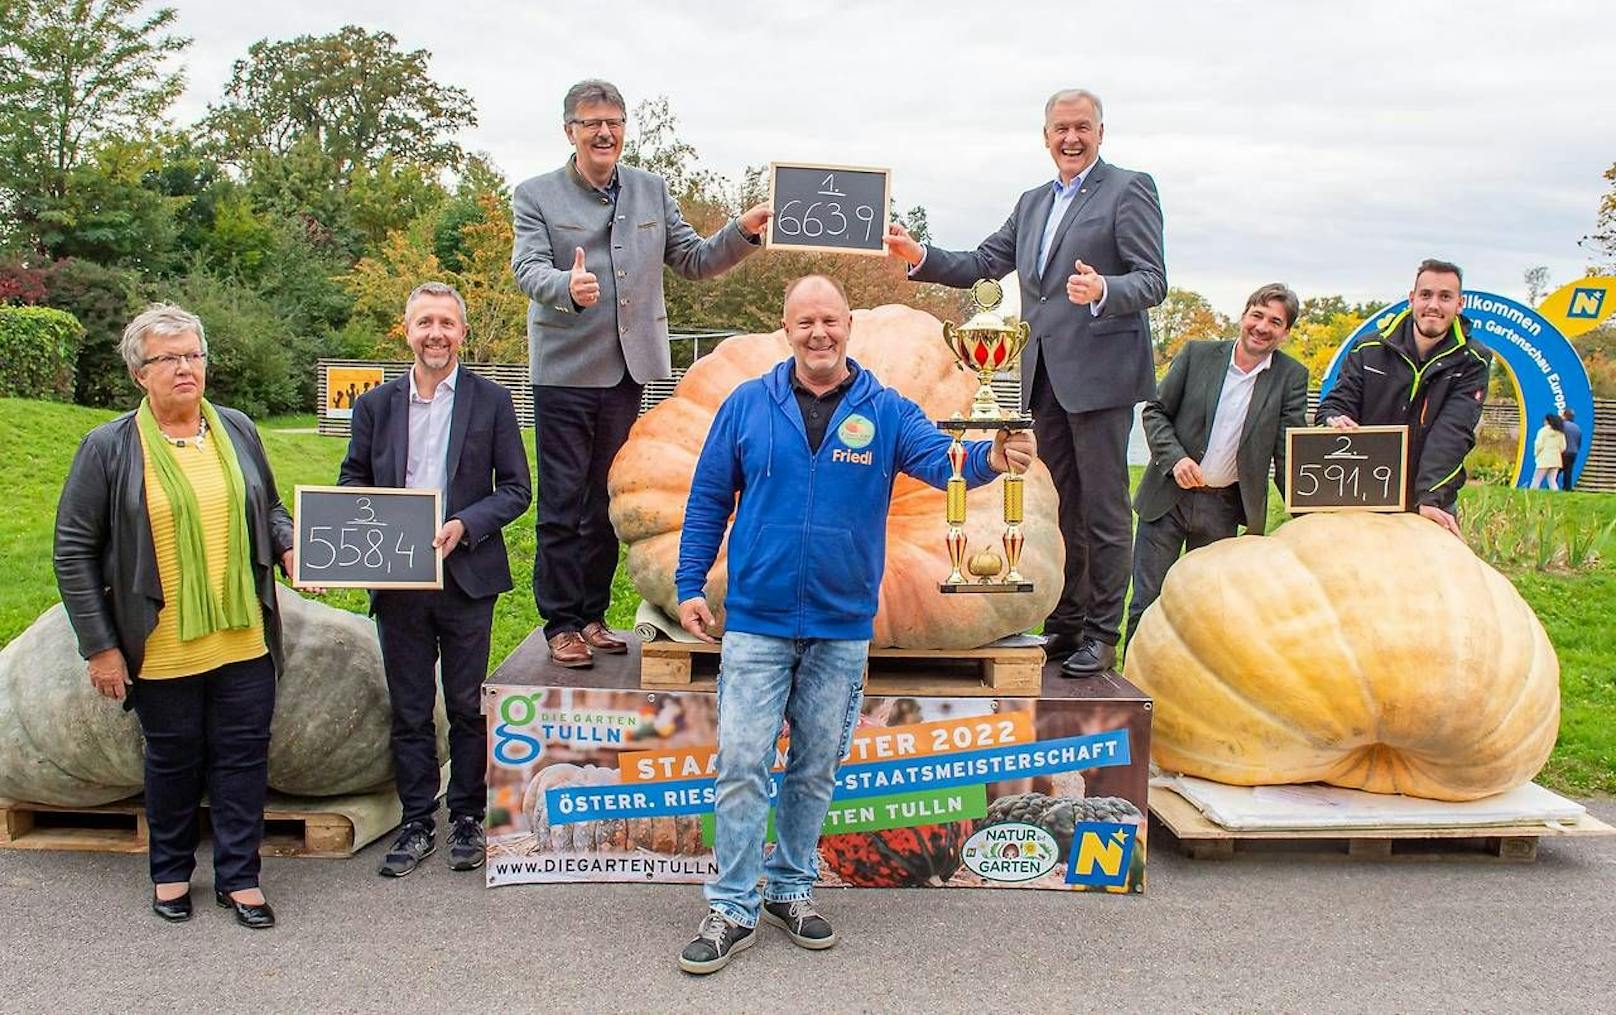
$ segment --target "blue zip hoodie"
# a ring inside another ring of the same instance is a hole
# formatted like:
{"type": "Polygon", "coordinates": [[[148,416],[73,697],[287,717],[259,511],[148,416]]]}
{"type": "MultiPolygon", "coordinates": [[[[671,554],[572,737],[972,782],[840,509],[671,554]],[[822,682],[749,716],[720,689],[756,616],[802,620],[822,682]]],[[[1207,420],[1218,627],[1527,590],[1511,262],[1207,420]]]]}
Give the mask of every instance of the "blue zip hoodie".
{"type": "MultiPolygon", "coordinates": [[[[860,368],[832,418],[818,452],[810,454],[805,425],[789,381],[795,359],[787,359],[763,377],[743,383],[725,400],[714,419],[696,467],[686,507],[675,581],[680,602],[702,594],[733,510],[734,522],[729,541],[726,629],[789,638],[866,639],[871,637],[885,561],[886,522],[896,472],[902,472],[942,489],[952,472],[946,454],[953,438],[938,429],[918,405],[860,368]]],[[[988,463],[991,441],[969,441],[963,474],[968,486],[981,486],[997,476],[988,463]]],[[[946,519],[938,515],[939,543],[946,519]]]]}

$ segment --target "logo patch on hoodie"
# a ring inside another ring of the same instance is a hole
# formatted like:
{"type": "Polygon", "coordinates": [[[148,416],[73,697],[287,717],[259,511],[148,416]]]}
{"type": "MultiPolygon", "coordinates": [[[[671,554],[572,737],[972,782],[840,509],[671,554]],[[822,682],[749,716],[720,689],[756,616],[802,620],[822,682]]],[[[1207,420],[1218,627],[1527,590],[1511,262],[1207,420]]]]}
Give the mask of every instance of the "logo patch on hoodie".
{"type": "Polygon", "coordinates": [[[838,428],[838,438],[850,449],[860,449],[869,445],[875,437],[875,426],[872,420],[855,413],[846,417],[838,428]]]}

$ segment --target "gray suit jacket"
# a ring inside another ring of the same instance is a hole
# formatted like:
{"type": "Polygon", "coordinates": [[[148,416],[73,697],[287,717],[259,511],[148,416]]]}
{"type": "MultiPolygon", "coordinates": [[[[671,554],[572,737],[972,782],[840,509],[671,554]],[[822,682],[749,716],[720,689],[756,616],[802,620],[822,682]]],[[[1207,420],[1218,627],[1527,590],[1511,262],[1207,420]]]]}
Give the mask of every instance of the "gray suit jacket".
{"type": "MultiPolygon", "coordinates": [[[[1173,465],[1186,456],[1199,463],[1205,455],[1233,347],[1232,340],[1188,342],[1174,360],[1161,383],[1159,395],[1146,403],[1141,414],[1151,456],[1135,495],[1135,508],[1141,521],[1154,521],[1168,512],[1185,493],[1172,476],[1173,465]]],[[[1269,368],[1257,377],[1236,454],[1238,484],[1249,534],[1265,532],[1270,464],[1275,467],[1275,483],[1283,490],[1285,470],[1285,428],[1306,425],[1308,371],[1305,366],[1276,349],[1269,368]]]]}
{"type": "Polygon", "coordinates": [[[527,326],[532,384],[609,388],[621,380],[625,369],[639,383],[670,376],[667,315],[663,296],[663,263],[690,280],[716,276],[759,248],[745,239],[734,219],[705,241],[685,222],[664,181],[657,175],[622,164],[617,168],[621,189],[614,207],[604,194],[583,180],[570,160],[561,169],[523,181],[512,194],[515,237],[511,265],[518,287],[530,299],[527,326]],[[599,278],[600,300],[592,307],[575,306],[568,291],[576,247],[585,250],[585,267],[599,278]]]}
{"type": "Polygon", "coordinates": [[[1049,182],[1023,193],[1004,225],[972,252],[952,252],[930,247],[913,279],[964,287],[981,278],[1001,278],[1014,269],[1019,274],[1023,316],[1031,326],[1031,338],[1022,360],[1022,402],[1027,405],[1036,368],[1042,363],[1054,394],[1068,413],[1132,405],[1155,394],[1154,368],[1147,309],[1163,301],[1166,291],[1162,211],[1152,177],[1097,161],[1066,213],[1052,243],[1045,274],[1038,269],[1038,249],[1055,195],[1049,182]],[[1079,258],[1106,278],[1107,296],[1101,315],[1093,316],[1090,306],[1075,306],[1066,296],[1065,285],[1079,258]]]}

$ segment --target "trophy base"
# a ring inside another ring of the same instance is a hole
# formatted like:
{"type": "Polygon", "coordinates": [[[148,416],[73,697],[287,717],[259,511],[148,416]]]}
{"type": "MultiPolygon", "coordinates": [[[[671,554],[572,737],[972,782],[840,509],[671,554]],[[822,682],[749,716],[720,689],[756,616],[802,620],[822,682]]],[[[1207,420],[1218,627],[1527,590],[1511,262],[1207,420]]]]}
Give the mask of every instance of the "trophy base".
{"type": "Polygon", "coordinates": [[[1029,581],[1013,582],[990,582],[986,583],[970,581],[957,583],[944,581],[938,583],[939,591],[945,594],[986,594],[1009,593],[1029,593],[1034,591],[1034,583],[1029,581]]]}
{"type": "Polygon", "coordinates": [[[939,420],[935,421],[937,427],[945,432],[958,433],[973,430],[984,430],[997,431],[1001,430],[1016,431],[1030,430],[1034,424],[1031,416],[1016,416],[996,418],[974,418],[958,417],[939,420]]]}

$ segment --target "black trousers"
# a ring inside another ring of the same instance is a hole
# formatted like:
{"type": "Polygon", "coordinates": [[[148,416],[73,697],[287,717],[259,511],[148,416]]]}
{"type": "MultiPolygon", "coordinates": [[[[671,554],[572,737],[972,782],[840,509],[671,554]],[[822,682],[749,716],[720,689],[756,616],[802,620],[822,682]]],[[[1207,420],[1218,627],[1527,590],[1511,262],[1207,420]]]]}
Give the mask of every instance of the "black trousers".
{"type": "Polygon", "coordinates": [[[582,388],[534,385],[533,392],[537,470],[536,552],[533,580],[534,597],[547,637],[580,629],[590,622],[604,620],[619,556],[619,544],[608,515],[607,477],[612,461],[624,443],[638,413],[643,387],[625,375],[623,380],[611,388],[582,388]]]}
{"type": "Polygon", "coordinates": [[[214,854],[214,886],[218,891],[231,892],[258,886],[264,810],[268,784],[270,730],[275,701],[276,680],[272,659],[268,654],[187,677],[137,680],[132,701],[145,739],[145,802],[149,831],[149,864],[153,883],[189,882],[195,869],[195,850],[200,840],[199,807],[205,790],[209,802],[214,854]]]}
{"type": "Polygon", "coordinates": [[[1562,466],[1560,474],[1561,487],[1565,492],[1574,490],[1573,468],[1577,455],[1571,452],[1562,452],[1562,466]]]}
{"type": "Polygon", "coordinates": [[[1066,548],[1064,580],[1060,600],[1044,623],[1044,633],[1081,635],[1112,646],[1118,643],[1131,559],[1131,511],[1128,492],[1127,443],[1134,416],[1131,405],[1070,414],[1060,406],[1041,367],[1033,378],[1029,403],[1039,455],[1051,472],[1059,501],[1059,524],[1066,548]]]}
{"type": "Polygon", "coordinates": [[[1145,610],[1158,599],[1165,575],[1181,554],[1236,535],[1245,514],[1237,483],[1222,489],[1195,489],[1184,491],[1177,504],[1161,517],[1152,521],[1139,519],[1134,537],[1133,554],[1132,597],[1129,603],[1126,641],[1130,641],[1145,610]]]}
{"type": "Polygon", "coordinates": [[[374,607],[391,704],[391,742],[397,791],[402,804],[403,820],[433,827],[440,774],[434,719],[439,663],[449,728],[450,777],[446,800],[451,817],[469,816],[481,820],[486,808],[487,731],[480,710],[481,686],[487,674],[493,613],[497,595],[476,599],[465,594],[446,571],[443,590],[387,590],[376,592],[374,607]]]}

